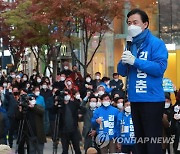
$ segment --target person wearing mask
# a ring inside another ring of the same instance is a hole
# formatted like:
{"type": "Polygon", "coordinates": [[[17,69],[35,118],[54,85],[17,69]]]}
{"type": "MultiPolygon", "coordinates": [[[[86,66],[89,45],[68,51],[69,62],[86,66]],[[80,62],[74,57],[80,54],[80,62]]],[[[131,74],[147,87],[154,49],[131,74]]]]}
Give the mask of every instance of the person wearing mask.
{"type": "Polygon", "coordinates": [[[33,83],[31,84],[35,87],[39,86],[40,87],[42,83],[42,81],[41,76],[36,76],[36,77],[33,83]]]}
{"type": "MultiPolygon", "coordinates": [[[[131,103],[133,124],[134,122],[135,136],[138,138],[150,137],[149,138],[156,137],[154,138],[162,137],[162,120],[165,98],[163,89],[162,85],[162,81],[164,73],[167,67],[168,52],[165,45],[163,41],[152,35],[149,29],[148,30],[149,20],[148,15],[143,10],[137,9],[133,9],[127,14],[128,34],[132,39],[132,42],[130,47],[130,51],[127,50],[123,52],[122,57],[118,65],[118,74],[124,77],[128,75],[128,98],[131,103]]],[[[138,143],[137,146],[137,150],[138,154],[152,153],[155,154],[162,154],[162,146],[160,142],[154,143],[147,142],[142,144],[138,143]]]]}
{"type": "Polygon", "coordinates": [[[85,80],[83,84],[83,85],[80,90],[81,96],[83,99],[86,95],[87,91],[93,91],[92,80],[91,76],[89,75],[88,74],[85,78],[85,80]]]}
{"type": "Polygon", "coordinates": [[[110,84],[110,78],[106,77],[104,77],[103,76],[102,81],[100,85],[103,85],[105,88],[105,92],[109,94],[111,94],[112,91],[114,87],[112,89],[109,84],[110,84]]]}
{"type": "MultiPolygon", "coordinates": [[[[163,121],[163,138],[168,138],[166,137],[170,138],[171,136],[171,132],[170,128],[172,120],[172,115],[173,113],[171,100],[170,95],[171,94],[166,92],[165,95],[165,104],[164,109],[162,123],[163,121]]],[[[163,154],[167,154],[166,153],[170,154],[170,143],[162,143],[163,154]]]]}
{"type": "Polygon", "coordinates": [[[101,73],[100,72],[96,72],[95,74],[95,78],[92,82],[93,88],[95,91],[100,84],[101,82],[101,73]]]}
{"type": "Polygon", "coordinates": [[[63,89],[67,89],[70,90],[71,94],[72,97],[74,92],[75,91],[79,91],[78,87],[74,85],[74,84],[71,78],[66,78],[65,83],[65,88],[63,89]]]}
{"type": "Polygon", "coordinates": [[[172,110],[172,119],[170,128],[171,132],[171,134],[175,136],[174,142],[173,145],[174,152],[175,154],[179,154],[180,152],[180,143],[179,145],[180,139],[180,91],[178,91],[176,95],[176,103],[173,105],[172,110]]]}
{"type": "Polygon", "coordinates": [[[58,73],[56,79],[57,80],[53,83],[52,87],[53,85],[53,88],[57,88],[61,91],[64,90],[65,86],[66,75],[62,73],[58,73]]]}
{"type": "Polygon", "coordinates": [[[100,98],[102,95],[106,93],[105,90],[105,86],[101,85],[100,84],[97,88],[97,90],[95,96],[98,97],[100,98]],[[96,95],[97,93],[97,96],[96,95]]]}
{"type": "Polygon", "coordinates": [[[8,84],[7,81],[4,81],[3,84],[3,92],[6,96],[7,95],[9,94],[9,90],[6,88],[8,88],[8,84]]]}
{"type": "MultiPolygon", "coordinates": [[[[43,154],[44,144],[46,142],[46,138],[43,125],[44,113],[44,109],[42,105],[38,104],[34,95],[28,95],[32,97],[31,98],[28,103],[28,108],[26,109],[27,111],[25,114],[24,110],[24,106],[21,105],[23,102],[22,103],[20,98],[19,103],[18,110],[16,114],[18,120],[20,121],[24,119],[24,116],[26,116],[26,120],[24,122],[23,133],[25,133],[21,135],[26,138],[21,138],[20,142],[19,140],[18,153],[24,153],[24,144],[26,141],[28,148],[28,154],[34,154],[38,153],[39,154],[43,154]],[[27,123],[28,121],[29,125],[27,123]]],[[[21,93],[22,95],[27,94],[25,90],[21,91],[21,93]]],[[[34,90],[37,91],[37,89],[34,90]]]]}
{"type": "MultiPolygon", "coordinates": [[[[80,103],[76,101],[73,101],[70,90],[66,89],[64,93],[65,93],[63,105],[62,105],[60,113],[60,122],[59,129],[62,146],[63,151],[62,154],[68,154],[68,151],[70,142],[72,143],[75,153],[80,154],[81,154],[81,152],[79,142],[79,138],[78,121],[78,111],[80,108],[80,103]]],[[[58,102],[59,101],[55,101],[55,108],[57,108],[58,102]]]]}
{"type": "Polygon", "coordinates": [[[119,77],[118,73],[113,73],[113,78],[110,82],[110,84],[109,84],[112,89],[113,87],[112,94],[113,94],[117,92],[121,92],[123,87],[123,83],[121,79],[119,79],[119,77]]]}
{"type": "Polygon", "coordinates": [[[31,83],[35,83],[36,82],[36,78],[38,74],[36,70],[37,69],[33,69],[33,72],[31,76],[30,77],[30,81],[31,83]]]}
{"type": "Polygon", "coordinates": [[[11,85],[17,87],[19,88],[17,89],[22,89],[22,85],[21,76],[19,75],[17,75],[13,84],[11,85]]]}
{"type": "Polygon", "coordinates": [[[132,120],[131,111],[130,102],[127,100],[125,100],[124,103],[124,109],[122,113],[121,111],[118,115],[118,128],[120,129],[119,134],[120,132],[119,137],[121,137],[122,142],[120,146],[119,147],[122,153],[133,154],[137,154],[135,146],[135,142],[134,137],[135,137],[134,132],[134,128],[132,120]]]}
{"type": "MultiPolygon", "coordinates": [[[[45,106],[46,106],[48,98],[52,96],[52,91],[48,88],[48,84],[45,80],[42,84],[40,92],[40,95],[44,98],[45,106]]],[[[49,121],[49,114],[47,109],[45,107],[45,115],[44,116],[45,120],[44,118],[45,122],[44,120],[45,124],[45,130],[46,136],[49,132],[49,124],[50,126],[49,121]]]]}
{"type": "Polygon", "coordinates": [[[32,92],[32,84],[31,86],[30,82],[27,82],[24,89],[26,89],[28,94],[31,94],[32,92]]]}
{"type": "Polygon", "coordinates": [[[68,76],[73,72],[70,70],[69,63],[68,61],[64,61],[63,64],[63,70],[59,73],[62,73],[66,75],[66,77],[70,77],[68,76]]]}
{"type": "Polygon", "coordinates": [[[23,74],[21,81],[22,81],[21,84],[22,84],[21,88],[26,88],[26,85],[28,81],[28,75],[27,74],[23,74]]]}
{"type": "MultiPolygon", "coordinates": [[[[92,128],[91,121],[92,116],[93,118],[93,113],[97,107],[97,103],[98,99],[94,95],[90,95],[88,99],[88,102],[87,101],[83,101],[81,104],[81,109],[84,116],[83,117],[83,121],[84,123],[82,135],[84,138],[84,148],[86,154],[88,149],[88,148],[93,147],[94,144],[95,146],[95,140],[96,130],[92,128]],[[88,104],[88,107],[87,105],[88,104]]],[[[97,150],[97,145],[96,148],[97,150]]]]}
{"type": "Polygon", "coordinates": [[[43,96],[40,95],[40,89],[37,85],[37,87],[34,87],[33,90],[33,95],[37,96],[36,97],[36,104],[42,106],[44,110],[45,108],[45,102],[43,96]]]}
{"type": "Polygon", "coordinates": [[[55,98],[58,94],[59,96],[59,89],[55,87],[54,87],[52,91],[52,95],[51,96],[47,98],[46,107],[47,111],[48,110],[49,114],[49,118],[50,128],[50,132],[53,139],[55,125],[56,111],[55,113],[54,106],[55,98]]]}
{"type": "Polygon", "coordinates": [[[114,99],[115,104],[114,102],[116,108],[117,107],[118,108],[120,112],[122,112],[124,108],[122,107],[124,107],[123,102],[124,102],[124,98],[122,97],[118,97],[114,99]]]}
{"type": "Polygon", "coordinates": [[[9,76],[7,77],[7,81],[11,83],[12,83],[16,76],[15,72],[13,71],[11,71],[9,76]]]}
{"type": "Polygon", "coordinates": [[[19,91],[17,87],[13,87],[12,91],[13,92],[8,94],[8,98],[7,113],[10,125],[10,128],[8,134],[9,137],[8,138],[9,145],[12,149],[13,145],[13,139],[14,133],[17,128],[17,122],[15,116],[16,118],[16,113],[18,106],[19,95],[19,91]]]}
{"type": "MultiPolygon", "coordinates": [[[[92,127],[96,129],[97,135],[101,136],[101,134],[106,135],[107,135],[109,139],[108,142],[109,144],[103,147],[100,147],[100,150],[102,154],[109,153],[116,153],[116,148],[117,144],[112,140],[118,136],[118,130],[119,132],[117,125],[117,119],[119,111],[118,109],[110,105],[111,104],[111,100],[109,95],[107,94],[103,94],[101,97],[102,102],[102,106],[98,108],[94,111],[93,116],[91,120],[92,124],[92,127]]],[[[99,142],[101,142],[101,138],[98,138],[99,142]]]]}
{"type": "Polygon", "coordinates": [[[73,72],[71,73],[69,77],[70,77],[75,84],[77,87],[78,85],[78,87],[80,90],[83,85],[83,82],[84,80],[81,74],[82,73],[78,71],[78,68],[75,64],[72,68],[73,72]]]}

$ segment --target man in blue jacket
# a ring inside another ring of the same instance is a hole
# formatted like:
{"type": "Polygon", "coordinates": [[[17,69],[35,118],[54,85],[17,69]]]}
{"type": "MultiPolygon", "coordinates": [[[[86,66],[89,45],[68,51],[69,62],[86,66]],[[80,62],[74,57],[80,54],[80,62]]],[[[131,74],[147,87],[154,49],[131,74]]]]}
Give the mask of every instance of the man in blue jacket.
{"type": "Polygon", "coordinates": [[[111,103],[110,96],[107,94],[103,94],[101,97],[102,103],[103,105],[95,110],[93,114],[93,116],[91,120],[92,124],[92,127],[96,129],[97,134],[98,134],[96,138],[96,142],[100,147],[101,152],[102,154],[109,153],[116,153],[116,145],[115,140],[118,134],[119,134],[118,131],[119,130],[117,126],[117,118],[119,111],[118,109],[110,105],[111,103]],[[105,142],[102,142],[103,141],[105,142]]]}
{"type": "Polygon", "coordinates": [[[132,120],[131,111],[130,102],[126,100],[124,102],[124,111],[119,113],[118,116],[118,128],[120,128],[120,131],[117,131],[121,134],[118,135],[120,138],[119,142],[121,142],[121,148],[120,148],[122,153],[132,154],[136,154],[135,143],[134,132],[134,128],[132,120]]]}
{"type": "MultiPolygon", "coordinates": [[[[163,110],[165,98],[163,89],[162,85],[162,81],[163,75],[167,67],[168,52],[163,41],[159,39],[152,35],[148,28],[149,20],[147,14],[143,11],[138,9],[134,9],[128,13],[127,17],[128,31],[128,35],[133,39],[131,44],[130,51],[123,51],[122,58],[118,65],[118,73],[123,76],[128,76],[128,98],[131,103],[133,123],[134,123],[135,135],[137,138],[141,138],[148,137],[149,139],[154,138],[162,137],[162,120],[163,110]]],[[[152,154],[161,154],[162,150],[161,143],[151,143],[150,141],[142,144],[137,144],[138,154],[152,154]]]]}

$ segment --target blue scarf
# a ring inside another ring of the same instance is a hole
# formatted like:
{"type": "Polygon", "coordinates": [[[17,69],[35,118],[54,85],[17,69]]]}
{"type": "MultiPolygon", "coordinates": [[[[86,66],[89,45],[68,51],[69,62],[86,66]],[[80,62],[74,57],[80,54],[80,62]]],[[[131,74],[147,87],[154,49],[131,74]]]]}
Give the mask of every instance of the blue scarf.
{"type": "Polygon", "coordinates": [[[134,56],[137,57],[137,53],[139,49],[143,46],[145,41],[147,37],[150,33],[149,29],[145,29],[144,31],[135,37],[133,37],[133,39],[131,47],[131,51],[134,56]]]}

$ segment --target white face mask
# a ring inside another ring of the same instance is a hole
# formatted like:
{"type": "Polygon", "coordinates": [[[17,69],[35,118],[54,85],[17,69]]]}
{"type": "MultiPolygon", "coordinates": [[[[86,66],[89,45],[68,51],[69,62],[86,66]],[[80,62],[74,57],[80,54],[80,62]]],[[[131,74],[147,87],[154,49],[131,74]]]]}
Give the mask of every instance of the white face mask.
{"type": "Polygon", "coordinates": [[[99,80],[100,78],[100,76],[96,76],[96,79],[99,80]]]}
{"type": "Polygon", "coordinates": [[[3,87],[6,88],[7,87],[7,83],[3,83],[3,87]]]}
{"type": "Polygon", "coordinates": [[[65,101],[69,101],[71,97],[69,96],[71,95],[66,95],[64,98],[65,101]]]}
{"type": "Polygon", "coordinates": [[[118,103],[117,106],[117,108],[122,109],[123,109],[123,103],[118,103]]]}
{"type": "Polygon", "coordinates": [[[27,81],[27,78],[23,78],[24,81],[27,81]]]}
{"type": "Polygon", "coordinates": [[[113,79],[117,82],[119,79],[113,79]]]}
{"type": "Polygon", "coordinates": [[[14,74],[12,74],[11,77],[14,78],[17,76],[14,74]]]}
{"type": "Polygon", "coordinates": [[[94,109],[95,107],[96,109],[96,102],[90,102],[89,106],[90,104],[90,108],[94,109]]]}
{"type": "Polygon", "coordinates": [[[108,81],[107,80],[106,85],[109,85],[110,81],[108,81]]]}
{"type": "Polygon", "coordinates": [[[64,66],[64,69],[67,70],[68,70],[69,67],[68,66],[64,66]]]}
{"type": "Polygon", "coordinates": [[[98,93],[101,97],[104,93],[104,91],[99,91],[98,93]]]}
{"type": "Polygon", "coordinates": [[[132,37],[134,37],[141,33],[142,31],[141,27],[139,26],[134,25],[130,25],[129,27],[128,25],[128,35],[132,37]]]}
{"type": "Polygon", "coordinates": [[[43,89],[47,89],[47,85],[43,85],[42,87],[43,89]]]}
{"type": "Polygon", "coordinates": [[[169,103],[165,103],[165,107],[166,109],[170,107],[171,104],[169,103]]]}
{"type": "Polygon", "coordinates": [[[65,77],[60,77],[60,81],[65,81],[65,77]]]}
{"type": "Polygon", "coordinates": [[[40,83],[41,81],[41,79],[37,79],[37,82],[40,83]]]}
{"type": "Polygon", "coordinates": [[[103,104],[106,108],[107,107],[111,104],[109,101],[104,101],[103,104]]]}
{"type": "Polygon", "coordinates": [[[97,105],[95,106],[100,107],[102,105],[101,102],[97,102],[97,105]]]}
{"type": "Polygon", "coordinates": [[[80,99],[80,94],[77,94],[76,97],[76,99],[80,99]]]}
{"type": "Polygon", "coordinates": [[[98,93],[93,94],[97,97],[98,97],[98,93]]]}
{"type": "Polygon", "coordinates": [[[67,85],[71,86],[70,85],[72,84],[71,81],[67,81],[67,85]]]}
{"type": "Polygon", "coordinates": [[[39,96],[40,94],[40,92],[38,91],[34,93],[36,94],[34,95],[39,96]]]}
{"type": "Polygon", "coordinates": [[[92,79],[88,77],[87,79],[86,77],[86,82],[88,82],[88,84],[91,80],[92,79]]]}
{"type": "Polygon", "coordinates": [[[33,75],[36,75],[38,73],[34,72],[33,71],[33,75]]]}
{"type": "Polygon", "coordinates": [[[37,104],[36,103],[36,100],[34,99],[29,102],[33,105],[37,104]]]}
{"type": "Polygon", "coordinates": [[[130,113],[131,113],[131,108],[132,107],[129,106],[125,107],[124,111],[125,109],[125,112],[130,113]]]}

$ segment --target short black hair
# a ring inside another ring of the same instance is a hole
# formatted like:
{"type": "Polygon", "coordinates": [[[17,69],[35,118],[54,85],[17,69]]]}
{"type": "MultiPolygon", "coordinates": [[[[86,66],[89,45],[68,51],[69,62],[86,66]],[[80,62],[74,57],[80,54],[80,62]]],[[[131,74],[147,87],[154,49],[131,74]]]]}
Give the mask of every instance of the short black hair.
{"type": "Polygon", "coordinates": [[[119,75],[118,73],[113,73],[113,77],[119,75]]]}
{"type": "Polygon", "coordinates": [[[99,75],[97,74],[101,75],[101,73],[100,72],[96,72],[95,75],[99,75]]]}
{"type": "Polygon", "coordinates": [[[93,94],[91,94],[88,99],[89,102],[92,98],[95,98],[97,102],[98,100],[98,98],[93,94]]]}
{"type": "Polygon", "coordinates": [[[110,99],[111,101],[111,96],[108,94],[107,93],[103,94],[100,98],[102,100],[106,97],[108,96],[110,99]]]}
{"type": "Polygon", "coordinates": [[[108,77],[103,77],[102,80],[102,82],[109,81],[111,79],[108,77]]]}
{"type": "Polygon", "coordinates": [[[141,17],[143,23],[148,22],[148,24],[147,29],[149,25],[149,18],[146,12],[140,9],[137,8],[132,10],[127,14],[127,20],[128,22],[128,18],[133,15],[135,14],[139,14],[141,17]]]}

